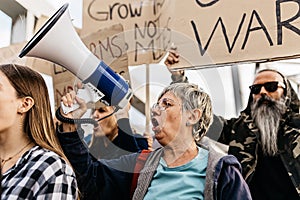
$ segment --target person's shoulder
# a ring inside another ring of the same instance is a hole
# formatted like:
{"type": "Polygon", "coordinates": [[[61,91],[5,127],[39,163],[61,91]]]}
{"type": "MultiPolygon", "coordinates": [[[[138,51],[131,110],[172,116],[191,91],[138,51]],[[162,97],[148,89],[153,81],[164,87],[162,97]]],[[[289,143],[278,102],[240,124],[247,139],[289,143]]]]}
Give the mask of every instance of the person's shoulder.
{"type": "Polygon", "coordinates": [[[222,156],[227,155],[229,146],[221,143],[206,136],[204,136],[198,144],[199,146],[204,148],[208,150],[210,151],[208,152],[213,152],[222,156]]]}
{"type": "Polygon", "coordinates": [[[213,168],[221,163],[223,163],[225,160],[227,163],[227,160],[233,164],[235,162],[231,155],[228,155],[228,152],[229,146],[213,140],[206,136],[205,136],[196,144],[199,146],[204,149],[208,150],[208,155],[209,153],[208,160],[208,165],[213,168]]]}
{"type": "Polygon", "coordinates": [[[292,112],[294,113],[289,113],[285,119],[284,120],[287,125],[293,128],[299,129],[300,127],[300,114],[298,113],[292,112]]]}
{"type": "Polygon", "coordinates": [[[60,162],[65,163],[61,157],[56,153],[52,151],[42,147],[39,146],[35,148],[32,153],[32,157],[37,161],[44,161],[44,164],[51,164],[55,162],[57,159],[60,162]]]}
{"type": "Polygon", "coordinates": [[[288,117],[293,118],[291,119],[298,120],[299,122],[300,118],[300,113],[293,112],[289,114],[288,113],[288,117]]]}
{"type": "Polygon", "coordinates": [[[63,158],[56,153],[47,149],[40,147],[38,147],[33,150],[32,155],[31,161],[32,169],[37,169],[45,174],[64,174],[72,176],[74,175],[74,173],[71,167],[63,158]]]}

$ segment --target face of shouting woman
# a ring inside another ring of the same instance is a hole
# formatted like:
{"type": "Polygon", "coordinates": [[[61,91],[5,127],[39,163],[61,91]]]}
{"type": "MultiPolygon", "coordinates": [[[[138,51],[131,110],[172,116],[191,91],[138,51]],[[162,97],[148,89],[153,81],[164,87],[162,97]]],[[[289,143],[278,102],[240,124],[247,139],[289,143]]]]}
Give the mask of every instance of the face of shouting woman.
{"type": "Polygon", "coordinates": [[[155,133],[155,137],[162,146],[165,146],[169,144],[176,139],[176,137],[180,131],[182,123],[183,113],[182,108],[182,104],[181,99],[177,98],[173,93],[169,92],[167,92],[160,98],[156,104],[154,104],[151,110],[151,115],[152,115],[151,119],[153,127],[152,129],[155,133]]]}

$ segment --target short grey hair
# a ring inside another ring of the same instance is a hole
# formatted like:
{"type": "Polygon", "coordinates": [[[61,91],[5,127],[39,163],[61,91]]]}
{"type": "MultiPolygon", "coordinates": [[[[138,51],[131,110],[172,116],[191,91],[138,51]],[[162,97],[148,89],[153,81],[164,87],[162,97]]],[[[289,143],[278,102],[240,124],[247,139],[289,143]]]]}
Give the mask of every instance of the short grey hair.
{"type": "Polygon", "coordinates": [[[196,123],[193,127],[193,135],[196,142],[199,142],[204,135],[206,134],[209,127],[212,123],[213,119],[212,104],[210,96],[200,88],[196,85],[191,83],[174,83],[165,88],[159,96],[159,100],[165,93],[169,92],[173,93],[176,97],[181,99],[182,103],[182,110],[185,111],[192,111],[195,109],[200,109],[202,115],[198,123],[196,123]]]}

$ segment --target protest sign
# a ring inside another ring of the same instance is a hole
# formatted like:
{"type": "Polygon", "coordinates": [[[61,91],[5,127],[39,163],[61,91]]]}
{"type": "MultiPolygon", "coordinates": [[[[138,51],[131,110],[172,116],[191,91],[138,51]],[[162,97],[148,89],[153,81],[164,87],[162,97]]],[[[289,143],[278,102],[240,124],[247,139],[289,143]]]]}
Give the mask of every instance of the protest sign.
{"type": "Polygon", "coordinates": [[[172,1],[152,1],[130,0],[121,1],[101,0],[94,0],[92,1],[88,0],[84,1],[83,12],[83,28],[81,34],[84,35],[95,31],[95,30],[104,28],[112,24],[121,23],[124,27],[125,40],[128,54],[129,65],[136,65],[148,63],[155,63],[161,60],[165,53],[170,42],[170,31],[168,28],[168,24],[170,20],[169,12],[167,11],[168,7],[166,4],[171,4],[172,1]]]}
{"type": "Polygon", "coordinates": [[[96,28],[104,27],[111,23],[122,23],[124,26],[124,32],[128,33],[125,38],[130,52],[129,63],[131,65],[150,62],[154,63],[160,61],[166,50],[174,43],[182,59],[181,63],[174,68],[198,67],[221,66],[235,63],[254,62],[262,62],[300,57],[300,50],[295,44],[299,44],[300,26],[300,0],[253,0],[249,1],[239,0],[229,0],[225,1],[215,0],[208,1],[204,0],[191,0],[187,1],[177,0],[127,0],[123,1],[109,0],[86,0],[84,4],[83,32],[87,33],[96,28]],[[149,56],[144,59],[144,55],[149,56]]]}

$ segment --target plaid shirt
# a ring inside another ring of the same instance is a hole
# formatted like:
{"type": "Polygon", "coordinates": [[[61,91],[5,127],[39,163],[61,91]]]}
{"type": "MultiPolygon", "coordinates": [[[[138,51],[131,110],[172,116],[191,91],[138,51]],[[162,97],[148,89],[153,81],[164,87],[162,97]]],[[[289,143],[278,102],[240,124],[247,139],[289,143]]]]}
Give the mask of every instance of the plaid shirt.
{"type": "Polygon", "coordinates": [[[21,157],[13,167],[3,174],[2,181],[2,200],[25,199],[42,199],[65,200],[77,199],[77,184],[75,175],[72,169],[66,162],[53,152],[42,148],[38,146],[35,146],[21,157]]]}

